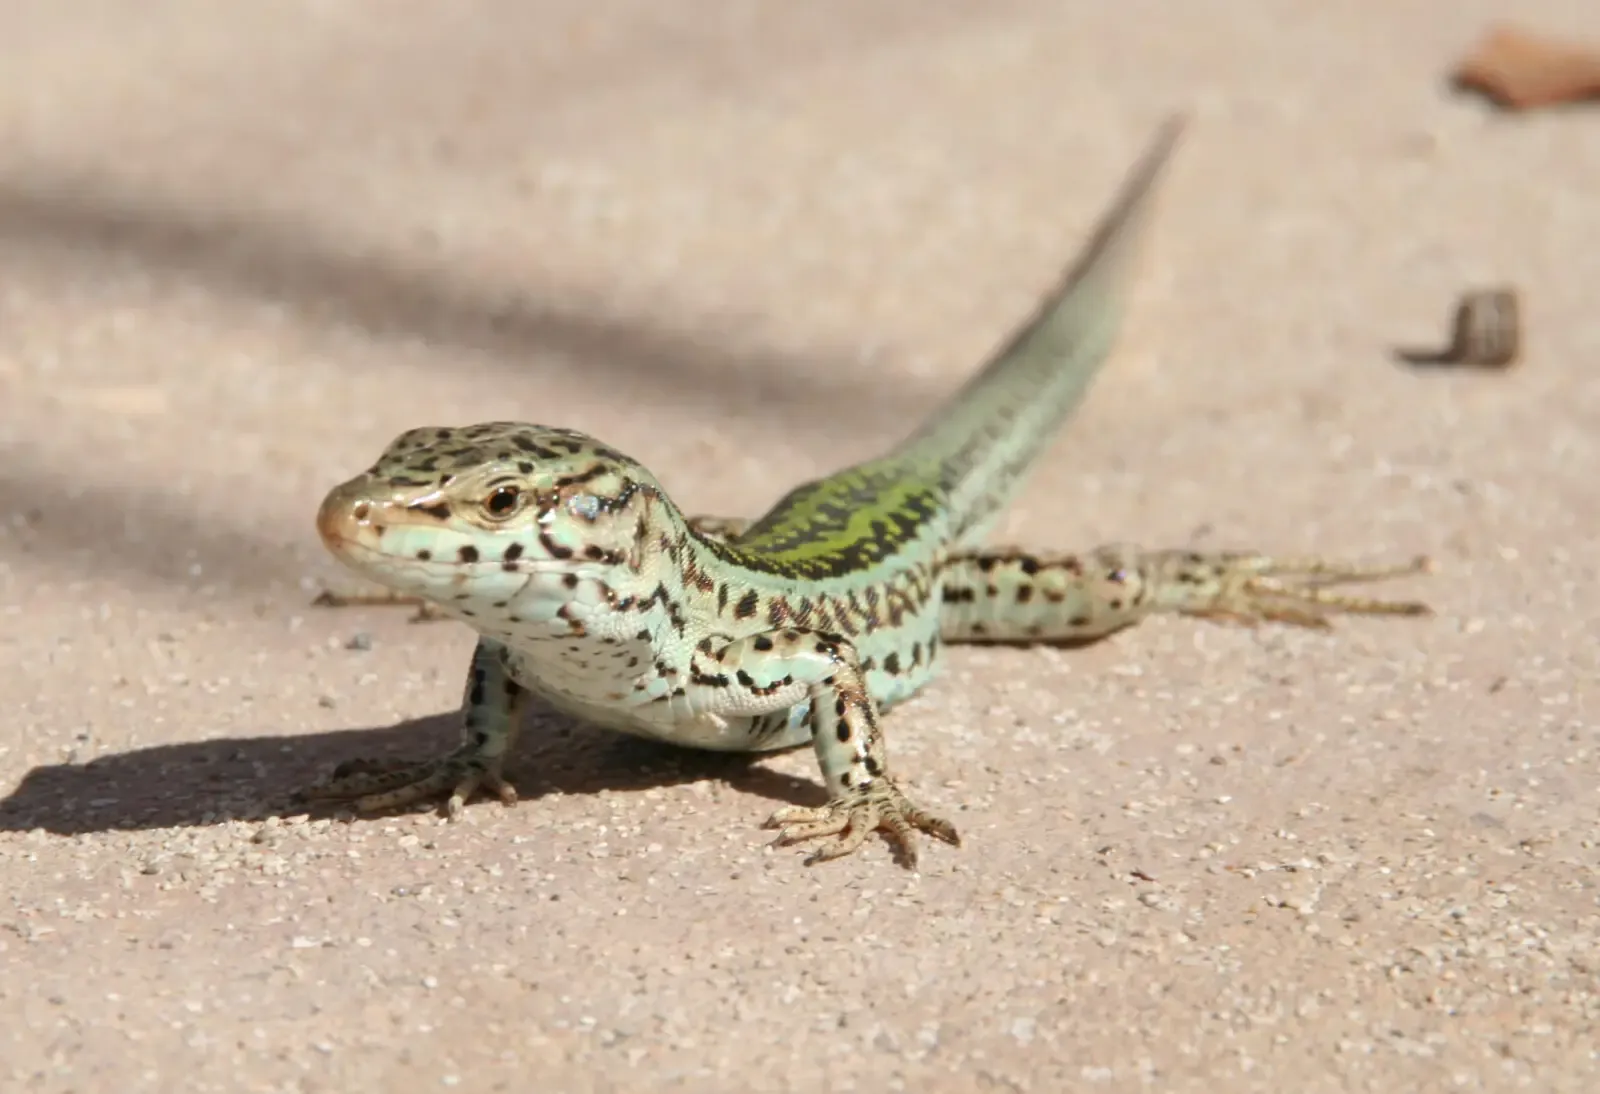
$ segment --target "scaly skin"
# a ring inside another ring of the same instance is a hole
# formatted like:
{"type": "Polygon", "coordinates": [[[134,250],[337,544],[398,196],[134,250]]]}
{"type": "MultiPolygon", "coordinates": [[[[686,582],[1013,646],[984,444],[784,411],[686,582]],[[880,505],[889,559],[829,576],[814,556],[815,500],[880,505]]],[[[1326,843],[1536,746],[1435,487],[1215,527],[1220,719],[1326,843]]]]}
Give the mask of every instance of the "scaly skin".
{"type": "Polygon", "coordinates": [[[1104,547],[1079,556],[1043,557],[979,546],[988,526],[1079,398],[1111,346],[1150,194],[1182,126],[1174,120],[1146,154],[1082,255],[1019,333],[928,423],[888,454],[795,489],[757,521],[684,516],[648,469],[613,448],[571,430],[510,422],[410,430],[392,443],[373,468],[330,492],[317,515],[320,535],[339,560],[390,589],[388,599],[414,601],[479,633],[466,690],[463,744],[443,758],[393,767],[357,762],[303,794],[312,799],[351,799],[364,811],[444,797],[453,818],[480,788],[515,802],[501,769],[529,697],[600,726],[709,750],[770,750],[812,742],[829,795],[821,808],[780,808],[768,821],[784,843],[821,838],[810,863],[849,854],[875,829],[884,829],[910,866],[916,863],[915,831],[958,844],[953,825],[914,804],[890,776],[880,715],[930,681],[947,641],[1067,641],[1100,637],[1158,611],[1321,625],[1332,612],[1421,614],[1423,605],[1342,597],[1327,586],[1414,571],[1418,566],[1366,568],[1325,561],[1277,562],[1264,556],[1104,547]]]}

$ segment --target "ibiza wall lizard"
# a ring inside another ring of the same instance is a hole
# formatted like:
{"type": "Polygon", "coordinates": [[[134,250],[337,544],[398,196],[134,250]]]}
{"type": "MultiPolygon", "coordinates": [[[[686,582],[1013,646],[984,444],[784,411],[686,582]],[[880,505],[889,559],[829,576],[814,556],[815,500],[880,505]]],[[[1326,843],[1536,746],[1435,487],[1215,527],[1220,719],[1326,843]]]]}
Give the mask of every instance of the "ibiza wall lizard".
{"type": "Polygon", "coordinates": [[[946,643],[1079,641],[1109,634],[1158,611],[1325,627],[1331,613],[1426,615],[1425,604],[1344,596],[1329,586],[1419,572],[1428,562],[1366,567],[1322,559],[1282,560],[1251,553],[1101,547],[1084,553],[1041,554],[981,546],[990,525],[1081,396],[1113,342],[1152,193],[1184,126],[1178,117],[1164,125],[1079,256],[1025,324],[945,406],[888,454],[796,488],[755,521],[685,517],[650,471],[606,443],[569,429],[508,422],[412,429],[392,442],[372,468],[329,492],[316,518],[322,540],[340,561],[391,590],[380,599],[421,603],[479,634],[466,682],[464,741],[447,755],[414,764],[347,763],[301,796],[375,810],[444,797],[452,819],[480,789],[516,802],[502,769],[526,704],[537,700],[588,723],[702,749],[763,751],[812,743],[829,796],[824,806],[779,808],[767,821],[781,844],[820,839],[808,863],[849,855],[875,830],[884,830],[907,866],[916,867],[916,831],[958,845],[953,824],[913,802],[891,776],[881,715],[930,681],[946,643]]]}

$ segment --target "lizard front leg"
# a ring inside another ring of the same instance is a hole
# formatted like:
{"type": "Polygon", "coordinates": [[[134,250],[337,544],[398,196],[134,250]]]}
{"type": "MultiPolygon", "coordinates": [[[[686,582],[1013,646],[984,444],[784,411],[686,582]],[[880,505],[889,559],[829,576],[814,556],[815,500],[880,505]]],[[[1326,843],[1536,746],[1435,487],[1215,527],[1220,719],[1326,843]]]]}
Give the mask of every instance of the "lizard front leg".
{"type": "Polygon", "coordinates": [[[506,805],[516,804],[516,791],[501,775],[505,757],[514,740],[529,693],[506,672],[501,645],[486,639],[479,641],[472,658],[465,690],[463,741],[454,751],[432,760],[395,763],[384,761],[356,760],[340,764],[328,781],[302,789],[297,796],[304,800],[347,800],[362,812],[393,808],[448,794],[446,809],[452,821],[460,816],[467,800],[480,788],[492,792],[506,805]]]}
{"type": "Polygon", "coordinates": [[[737,640],[704,655],[693,674],[701,687],[714,687],[724,698],[717,704],[732,713],[760,715],[808,701],[811,739],[830,800],[821,807],[787,807],[775,811],[764,826],[781,829],[776,843],[782,845],[831,836],[806,859],[807,865],[849,855],[875,830],[884,829],[907,866],[914,868],[918,857],[913,833],[920,831],[957,846],[960,841],[953,824],[916,806],[890,778],[877,706],[868,691],[856,648],[844,637],[791,628],[737,640]]]}
{"type": "Polygon", "coordinates": [[[942,572],[941,632],[947,641],[1067,641],[1099,638],[1161,611],[1246,623],[1273,621],[1324,629],[1333,614],[1418,616],[1431,613],[1425,603],[1355,596],[1336,591],[1333,586],[1416,575],[1432,569],[1426,557],[1398,565],[1362,565],[1321,558],[1278,558],[1254,553],[1148,550],[1126,545],[1109,545],[1079,554],[1044,556],[1006,549],[960,552],[949,558],[942,572]]]}

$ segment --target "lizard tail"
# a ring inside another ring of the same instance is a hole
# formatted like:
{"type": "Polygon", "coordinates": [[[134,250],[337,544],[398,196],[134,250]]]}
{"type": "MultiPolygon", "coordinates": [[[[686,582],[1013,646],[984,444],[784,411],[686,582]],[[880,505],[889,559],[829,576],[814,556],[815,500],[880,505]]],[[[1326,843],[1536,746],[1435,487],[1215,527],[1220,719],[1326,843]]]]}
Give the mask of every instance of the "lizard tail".
{"type": "Polygon", "coordinates": [[[1086,246],[1036,308],[972,379],[900,446],[900,455],[939,466],[958,542],[972,544],[984,535],[993,516],[1017,491],[1029,466],[1080,400],[1113,345],[1121,323],[1137,245],[1147,220],[1157,183],[1187,123],[1183,115],[1170,116],[1127,177],[1113,204],[1102,216],[1086,246]]]}

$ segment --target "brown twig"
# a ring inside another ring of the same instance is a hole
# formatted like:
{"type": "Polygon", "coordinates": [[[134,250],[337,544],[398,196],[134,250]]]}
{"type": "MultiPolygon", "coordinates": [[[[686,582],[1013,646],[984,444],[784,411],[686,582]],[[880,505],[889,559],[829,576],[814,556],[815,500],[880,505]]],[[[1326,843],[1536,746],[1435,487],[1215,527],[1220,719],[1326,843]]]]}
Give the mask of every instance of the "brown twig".
{"type": "Polygon", "coordinates": [[[1520,357],[1522,337],[1519,300],[1516,292],[1508,287],[1465,292],[1456,304],[1450,344],[1439,350],[1398,349],[1396,354],[1409,364],[1506,368],[1520,357]]]}

